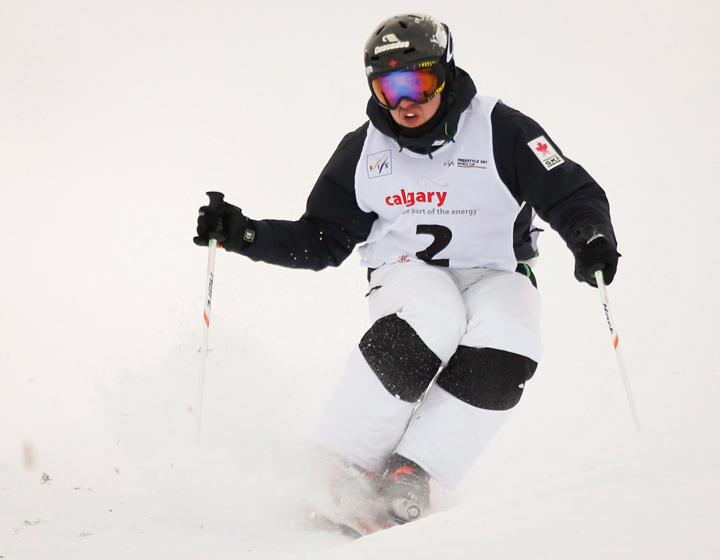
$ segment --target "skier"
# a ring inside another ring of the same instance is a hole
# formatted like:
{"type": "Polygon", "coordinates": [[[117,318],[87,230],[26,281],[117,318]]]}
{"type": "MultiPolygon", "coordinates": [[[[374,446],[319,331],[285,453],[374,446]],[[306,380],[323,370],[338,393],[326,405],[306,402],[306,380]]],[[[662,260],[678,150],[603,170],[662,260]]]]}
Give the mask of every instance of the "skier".
{"type": "Polygon", "coordinates": [[[454,489],[514,410],[543,353],[539,330],[540,300],[530,265],[538,253],[535,213],[556,230],[575,255],[575,278],[595,287],[594,268],[602,267],[606,284],[613,281],[619,257],[605,192],[581,166],[568,159],[537,123],[494,98],[478,95],[471,77],[455,65],[450,29],[432,16],[406,14],[390,18],[380,24],[365,43],[365,69],[371,95],[367,108],[369,121],[343,138],[311,191],[305,213],[298,221],[250,220],[237,207],[224,202],[218,208],[201,207],[194,243],[207,246],[210,233],[222,235],[224,249],[275,265],[316,270],[341,264],[360,242],[361,264],[368,269],[371,327],[356,346],[316,429],[316,440],[369,477],[368,488],[390,514],[407,521],[419,518],[429,507],[430,478],[448,489],[454,489]],[[580,231],[592,225],[596,234],[585,240],[580,231]]]}

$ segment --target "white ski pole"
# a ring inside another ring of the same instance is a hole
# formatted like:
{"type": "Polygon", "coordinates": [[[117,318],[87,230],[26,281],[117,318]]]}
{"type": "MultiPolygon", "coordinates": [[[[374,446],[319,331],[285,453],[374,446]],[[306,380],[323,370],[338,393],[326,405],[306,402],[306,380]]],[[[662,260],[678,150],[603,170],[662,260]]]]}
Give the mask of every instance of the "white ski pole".
{"type": "MultiPolygon", "coordinates": [[[[205,295],[203,318],[202,339],[200,353],[201,351],[201,365],[197,382],[196,405],[196,432],[195,436],[196,444],[200,443],[205,371],[208,351],[208,343],[214,274],[215,258],[218,241],[224,240],[221,234],[209,233],[208,256],[208,260],[204,295],[205,295]]],[[[213,209],[217,209],[224,199],[224,194],[217,192],[208,192],[207,194],[210,199],[209,208],[213,209]]]]}
{"type": "MultiPolygon", "coordinates": [[[[607,289],[602,270],[602,264],[599,269],[594,268],[590,271],[594,273],[598,289],[608,325],[627,397],[636,429],[637,433],[641,431],[641,425],[623,355],[616,325],[611,309],[607,289]]],[[[581,236],[587,241],[595,235],[596,231],[593,226],[588,226],[581,232],[581,236]]]]}

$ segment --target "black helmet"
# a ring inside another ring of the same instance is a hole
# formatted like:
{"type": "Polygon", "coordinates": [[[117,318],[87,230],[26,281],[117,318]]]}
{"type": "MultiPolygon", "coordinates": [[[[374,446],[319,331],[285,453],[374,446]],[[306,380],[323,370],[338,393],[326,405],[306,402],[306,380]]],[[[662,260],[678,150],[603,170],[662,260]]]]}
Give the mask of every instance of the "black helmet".
{"type": "Polygon", "coordinates": [[[381,23],[370,36],[365,45],[364,57],[367,77],[369,81],[381,74],[400,70],[430,65],[426,63],[439,63],[447,69],[454,64],[453,59],[452,39],[448,28],[433,16],[404,14],[393,17],[381,23]]]}

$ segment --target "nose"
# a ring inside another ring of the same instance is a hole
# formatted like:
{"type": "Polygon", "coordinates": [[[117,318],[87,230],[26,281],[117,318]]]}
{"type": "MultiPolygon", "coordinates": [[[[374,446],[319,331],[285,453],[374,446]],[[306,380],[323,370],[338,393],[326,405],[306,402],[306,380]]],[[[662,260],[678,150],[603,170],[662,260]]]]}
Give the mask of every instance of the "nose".
{"type": "Polygon", "coordinates": [[[401,99],[398,106],[401,108],[405,109],[415,104],[415,102],[409,99],[405,98],[404,98],[402,99],[401,99]]]}

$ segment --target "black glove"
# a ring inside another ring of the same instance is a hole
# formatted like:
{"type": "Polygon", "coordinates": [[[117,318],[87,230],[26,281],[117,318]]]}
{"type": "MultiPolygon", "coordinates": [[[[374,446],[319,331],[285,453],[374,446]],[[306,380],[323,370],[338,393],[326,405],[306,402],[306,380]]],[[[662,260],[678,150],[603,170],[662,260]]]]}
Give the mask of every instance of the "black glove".
{"type": "Polygon", "coordinates": [[[574,250],[575,262],[575,276],[578,281],[587,283],[597,288],[595,274],[596,270],[602,270],[604,282],[608,285],[613,281],[617,268],[618,260],[621,255],[617,251],[613,240],[600,234],[596,234],[594,226],[587,226],[581,233],[581,238],[574,250]]]}
{"type": "Polygon", "coordinates": [[[222,193],[207,193],[210,198],[210,205],[200,207],[197,223],[197,236],[193,238],[194,243],[200,246],[208,246],[210,239],[216,239],[223,248],[229,251],[240,252],[252,244],[256,237],[256,231],[251,221],[243,215],[241,209],[224,201],[222,193]]]}

